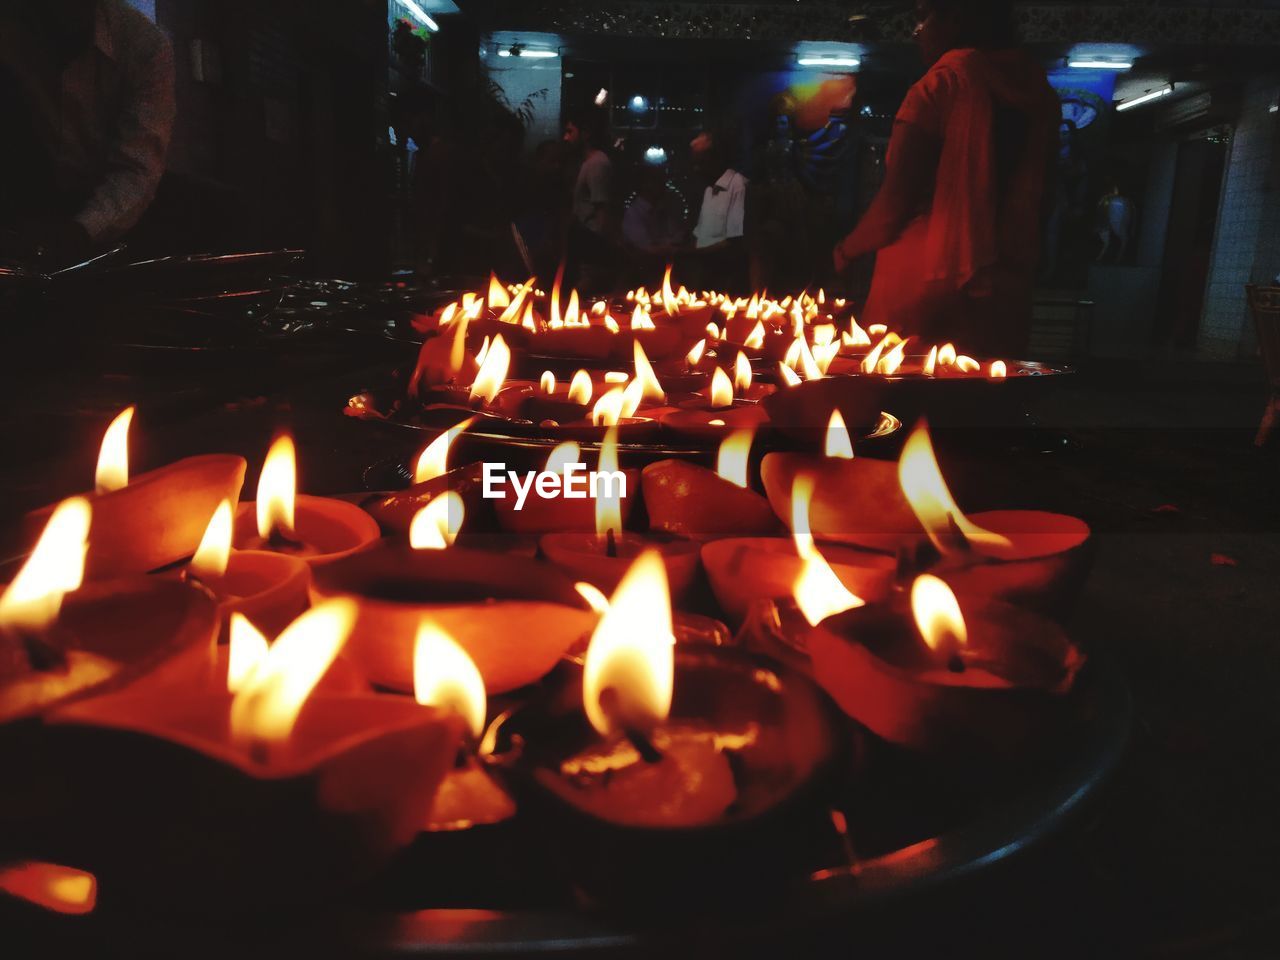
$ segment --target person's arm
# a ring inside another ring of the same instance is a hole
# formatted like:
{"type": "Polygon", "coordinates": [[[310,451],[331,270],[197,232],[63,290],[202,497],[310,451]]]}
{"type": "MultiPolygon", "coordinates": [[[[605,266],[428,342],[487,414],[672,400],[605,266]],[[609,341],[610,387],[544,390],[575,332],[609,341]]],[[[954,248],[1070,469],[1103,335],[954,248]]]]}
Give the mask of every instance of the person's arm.
{"type": "Polygon", "coordinates": [[[153,200],[162,173],[174,119],[174,60],[168,40],[160,35],[151,56],[140,59],[130,70],[128,97],[117,120],[108,156],[106,173],[83,209],[76,215],[75,220],[93,242],[115,239],[136,224],[153,200]]]}
{"type": "Polygon", "coordinates": [[[915,124],[899,122],[895,124],[890,152],[894,161],[887,166],[885,180],[872,203],[856,227],[835,249],[834,262],[837,272],[843,272],[854,260],[883,248],[896,240],[908,223],[921,212],[932,191],[942,146],[935,134],[915,124]]]}

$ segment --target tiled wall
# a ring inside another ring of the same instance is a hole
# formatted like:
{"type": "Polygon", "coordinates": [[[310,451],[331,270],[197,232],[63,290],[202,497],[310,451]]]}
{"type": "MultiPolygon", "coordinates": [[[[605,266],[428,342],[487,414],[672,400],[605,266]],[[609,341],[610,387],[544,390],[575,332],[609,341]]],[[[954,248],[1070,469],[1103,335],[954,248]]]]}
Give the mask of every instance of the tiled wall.
{"type": "Polygon", "coordinates": [[[1243,289],[1248,282],[1270,282],[1280,268],[1280,114],[1270,112],[1280,96],[1280,77],[1272,75],[1251,80],[1245,87],[1240,116],[1230,147],[1197,351],[1209,359],[1232,359],[1253,354],[1255,340],[1243,289]]]}

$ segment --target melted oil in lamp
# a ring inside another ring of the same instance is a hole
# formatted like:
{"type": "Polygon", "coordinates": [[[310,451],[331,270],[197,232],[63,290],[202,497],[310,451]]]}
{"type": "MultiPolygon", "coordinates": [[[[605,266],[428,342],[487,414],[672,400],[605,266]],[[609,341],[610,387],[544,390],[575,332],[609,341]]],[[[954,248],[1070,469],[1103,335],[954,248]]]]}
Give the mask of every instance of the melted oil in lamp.
{"type": "Polygon", "coordinates": [[[726,892],[736,897],[777,881],[776,862],[797,856],[797,825],[820,810],[820,787],[837,742],[830,712],[806,679],[734,649],[675,645],[669,594],[661,557],[650,551],[640,556],[621,582],[591,639],[581,671],[566,669],[543,695],[508,715],[495,732],[496,762],[517,795],[522,815],[550,827],[577,880],[590,894],[607,899],[680,900],[696,890],[699,905],[726,892]]]}
{"type": "Polygon", "coordinates": [[[340,600],[316,606],[291,624],[247,672],[235,693],[170,691],[150,685],[77,701],[48,714],[48,748],[68,770],[69,795],[48,812],[103,884],[124,899],[163,904],[224,903],[239,908],[260,909],[262,904],[305,902],[334,895],[368,876],[415,836],[440,782],[454,761],[461,731],[459,718],[400,697],[371,695],[311,697],[336,659],[357,614],[354,602],[340,600]],[[120,768],[140,772],[137,777],[119,778],[120,768]]]}
{"type": "Polygon", "coordinates": [[[1060,718],[1064,699],[1085,659],[1059,627],[1029,611],[1004,604],[990,604],[964,613],[948,583],[932,575],[921,575],[912,584],[908,610],[903,602],[854,610],[821,619],[811,615],[807,645],[816,678],[848,714],[889,742],[920,750],[949,752],[953,756],[1016,751],[1029,743],[1060,718]]]}
{"type": "MultiPolygon", "coordinates": [[[[213,454],[189,457],[131,478],[129,470],[128,435],[135,408],[129,407],[115,418],[104,434],[97,462],[94,492],[83,496],[93,509],[94,535],[85,564],[85,577],[92,579],[152,571],[190,556],[200,541],[207,519],[222,499],[238,500],[245,473],[245,459],[234,455],[213,454]]],[[[33,543],[48,523],[54,508],[49,507],[30,513],[23,524],[29,542],[33,543]]]]}
{"type": "MultiPolygon", "coordinates": [[[[593,505],[595,533],[558,531],[544,534],[539,541],[540,551],[547,560],[567,573],[573,580],[586,582],[606,591],[614,590],[638,556],[648,551],[655,551],[661,558],[675,595],[684,598],[692,587],[699,569],[698,547],[690,541],[624,531],[621,505],[623,501],[619,484],[599,485],[589,503],[593,505]]],[[[617,472],[616,432],[610,431],[601,447],[599,473],[605,476],[617,472]]],[[[634,494],[635,477],[628,477],[626,487],[627,496],[634,494]]]]}
{"type": "Polygon", "coordinates": [[[482,495],[483,463],[473,462],[450,469],[448,464],[451,452],[458,439],[475,421],[475,417],[468,417],[445,430],[426,447],[416,460],[412,485],[405,489],[374,498],[362,504],[363,508],[372,515],[385,532],[407,534],[414,519],[432,500],[451,491],[461,497],[470,515],[477,519],[487,515],[487,503],[482,495]]]}
{"type": "Polygon", "coordinates": [[[749,487],[750,456],[755,430],[745,429],[732,432],[720,443],[715,470],[681,460],[662,460],[645,467],[642,474],[642,487],[651,529],[686,538],[704,540],[735,536],[762,536],[781,531],[767,499],[749,487]]]}
{"type": "Polygon", "coordinates": [[[345,651],[372,682],[395,691],[412,692],[414,681],[413,639],[421,623],[428,620],[463,647],[479,669],[491,696],[534,683],[547,674],[565,653],[589,634],[597,619],[564,575],[542,562],[516,555],[432,544],[436,549],[413,549],[389,539],[359,553],[313,570],[312,595],[317,602],[343,597],[355,599],[360,612],[345,651]]]}
{"type": "Polygon", "coordinates": [[[303,559],[284,553],[253,550],[232,551],[233,527],[233,510],[231,501],[223,500],[210,519],[204,535],[184,574],[186,578],[209,591],[218,604],[221,626],[220,640],[224,642],[229,638],[230,621],[236,612],[246,616],[272,635],[278,634],[309,606],[310,567],[303,559]]]}
{"type": "Polygon", "coordinates": [[[256,501],[241,503],[237,514],[234,535],[235,549],[276,552],[302,558],[312,565],[330,562],[355,551],[381,536],[377,521],[357,505],[334,499],[296,494],[296,457],[292,438],[282,434],[270,447],[259,478],[256,501]]]}
{"type": "Polygon", "coordinates": [[[76,497],[58,504],[30,556],[0,595],[0,722],[44,712],[54,705],[111,685],[126,683],[150,671],[183,670],[207,661],[217,630],[217,612],[211,599],[203,592],[173,581],[138,574],[82,584],[86,556],[89,550],[92,508],[88,499],[76,497]]]}
{"type": "Polygon", "coordinates": [[[887,599],[893,586],[897,565],[892,557],[831,544],[818,548],[810,528],[810,508],[813,492],[813,478],[801,475],[793,486],[791,516],[792,537],[736,538],[717,541],[703,546],[703,562],[718,602],[732,624],[743,624],[756,601],[776,601],[797,595],[796,584],[805,585],[801,594],[807,603],[836,604],[836,609],[887,599]]]}

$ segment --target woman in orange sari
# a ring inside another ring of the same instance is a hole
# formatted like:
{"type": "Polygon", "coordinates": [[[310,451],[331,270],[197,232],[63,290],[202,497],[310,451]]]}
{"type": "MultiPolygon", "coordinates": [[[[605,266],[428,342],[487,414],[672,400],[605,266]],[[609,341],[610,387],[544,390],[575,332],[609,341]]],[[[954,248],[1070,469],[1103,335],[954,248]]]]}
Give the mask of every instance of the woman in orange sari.
{"type": "Polygon", "coordinates": [[[1046,177],[1053,159],[1060,114],[1059,101],[1039,64],[1015,45],[1009,4],[1000,0],[926,0],[917,5],[919,23],[914,34],[929,70],[909,91],[895,119],[882,188],[858,225],[833,251],[837,274],[863,255],[878,253],[871,289],[861,320],[932,341],[953,340],[962,351],[982,356],[1018,357],[1026,348],[1046,177]]]}

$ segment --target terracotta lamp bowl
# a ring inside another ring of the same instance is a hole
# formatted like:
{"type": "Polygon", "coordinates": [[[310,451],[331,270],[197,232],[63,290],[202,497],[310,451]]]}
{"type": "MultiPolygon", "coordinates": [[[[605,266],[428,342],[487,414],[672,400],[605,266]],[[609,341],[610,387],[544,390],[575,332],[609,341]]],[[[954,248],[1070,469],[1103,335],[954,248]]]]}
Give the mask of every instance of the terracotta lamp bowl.
{"type": "Polygon", "coordinates": [[[464,647],[476,663],[491,696],[535,682],[552,669],[566,651],[590,636],[598,619],[573,588],[573,581],[549,566],[527,558],[456,548],[418,551],[385,541],[369,549],[313,571],[312,594],[317,601],[344,596],[353,597],[359,604],[358,620],[344,650],[375,684],[406,692],[413,690],[413,648],[419,624],[429,618],[464,647]]]}

